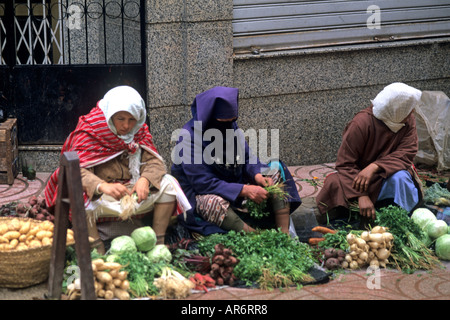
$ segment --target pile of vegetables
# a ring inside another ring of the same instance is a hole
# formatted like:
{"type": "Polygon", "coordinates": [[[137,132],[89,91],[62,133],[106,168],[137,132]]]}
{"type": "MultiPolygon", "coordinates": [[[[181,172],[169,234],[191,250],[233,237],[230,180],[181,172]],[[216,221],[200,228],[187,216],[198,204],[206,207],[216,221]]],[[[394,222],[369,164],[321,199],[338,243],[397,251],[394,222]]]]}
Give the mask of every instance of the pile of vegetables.
{"type": "Polygon", "coordinates": [[[377,210],[375,222],[379,225],[388,228],[394,239],[394,245],[391,251],[390,261],[400,270],[407,272],[419,269],[429,270],[435,267],[439,264],[439,260],[431,249],[424,243],[425,235],[421,228],[408,215],[407,211],[399,207],[390,205],[390,206],[377,210]]]}
{"type": "MultiPolygon", "coordinates": [[[[121,270],[123,266],[117,263],[111,262],[105,262],[102,258],[98,258],[92,261],[92,267],[94,278],[94,285],[96,296],[108,300],[116,298],[120,300],[130,300],[130,294],[128,293],[129,287],[129,283],[127,279],[127,273],[128,272],[121,270]]],[[[81,291],[80,278],[77,278],[67,286],[66,294],[68,295],[69,300],[78,300],[81,296],[81,291]]]]}
{"type": "MultiPolygon", "coordinates": [[[[249,215],[253,218],[257,219],[261,219],[270,215],[270,213],[267,207],[268,200],[267,199],[261,202],[262,203],[257,203],[249,199],[245,202],[245,207],[247,208],[249,215]]],[[[284,183],[276,183],[276,184],[264,187],[264,188],[269,194],[269,198],[272,197],[282,199],[282,200],[288,198],[288,193],[284,189],[284,183]]]]}
{"type": "Polygon", "coordinates": [[[350,233],[347,236],[347,241],[350,247],[349,253],[345,255],[345,259],[342,263],[342,268],[358,269],[367,266],[367,265],[375,267],[384,267],[388,264],[394,239],[393,235],[384,227],[380,226],[376,226],[369,231],[363,231],[360,236],[350,233]]]}
{"type": "MultiPolygon", "coordinates": [[[[26,219],[12,218],[0,222],[0,251],[23,250],[44,246],[50,246],[53,241],[53,234],[54,226],[53,222],[47,220],[45,221],[40,221],[32,219],[26,219]]],[[[74,244],[74,237],[72,229],[67,229],[67,238],[66,240],[68,244],[74,244]]]]}
{"type": "Polygon", "coordinates": [[[434,184],[427,188],[426,189],[424,193],[424,200],[426,203],[430,203],[439,206],[439,205],[443,205],[450,206],[450,191],[442,187],[441,187],[439,183],[434,183],[434,184]]]}
{"type": "Polygon", "coordinates": [[[185,298],[191,294],[191,290],[195,288],[194,282],[188,279],[178,272],[172,268],[167,266],[163,268],[161,276],[155,279],[154,282],[155,287],[159,290],[160,294],[165,298],[176,299],[180,299],[185,298]]]}
{"type": "Polygon", "coordinates": [[[426,208],[419,208],[415,210],[411,216],[411,219],[418,225],[425,235],[424,242],[427,247],[430,247],[434,242],[435,249],[435,253],[437,257],[443,260],[450,260],[450,228],[444,220],[438,220],[432,211],[426,208]]]}
{"type": "Polygon", "coordinates": [[[278,287],[284,287],[311,281],[314,279],[307,273],[317,261],[314,257],[311,247],[292,238],[288,235],[278,230],[260,230],[250,233],[231,231],[225,234],[213,234],[198,240],[198,247],[201,254],[214,254],[216,244],[222,244],[224,247],[232,249],[234,255],[239,258],[239,263],[233,268],[233,274],[243,283],[250,286],[257,285],[262,289],[270,289],[278,287]]]}
{"type": "Polygon", "coordinates": [[[210,276],[215,282],[218,286],[225,285],[233,285],[236,279],[236,277],[233,273],[234,268],[240,261],[234,256],[232,251],[230,248],[226,248],[223,244],[219,243],[214,246],[214,254],[211,260],[212,262],[209,274],[210,276]]]}
{"type": "Polygon", "coordinates": [[[0,216],[5,216],[25,218],[30,218],[43,221],[44,220],[54,221],[54,215],[49,212],[44,198],[40,196],[39,197],[31,196],[26,203],[20,202],[12,202],[4,205],[0,207],[0,216]]]}

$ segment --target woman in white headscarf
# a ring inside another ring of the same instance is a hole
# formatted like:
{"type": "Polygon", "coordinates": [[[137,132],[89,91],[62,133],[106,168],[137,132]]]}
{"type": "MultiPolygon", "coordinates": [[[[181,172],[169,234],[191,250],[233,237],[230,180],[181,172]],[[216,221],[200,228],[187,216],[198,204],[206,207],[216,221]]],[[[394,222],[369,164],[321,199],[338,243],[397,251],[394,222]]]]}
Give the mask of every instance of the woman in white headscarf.
{"type": "Polygon", "coordinates": [[[418,150],[418,139],[413,111],[421,97],[421,91],[402,83],[394,83],[385,87],[374,99],[371,106],[359,112],[347,125],[344,131],[341,145],[338,151],[336,163],[336,172],[327,177],[323,187],[316,199],[319,210],[324,216],[328,213],[335,216],[344,213],[348,213],[349,204],[355,201],[358,203],[360,215],[370,220],[375,219],[376,205],[396,204],[411,212],[420,200],[421,194],[420,184],[413,166],[413,160],[418,150]]]}
{"type": "MultiPolygon", "coordinates": [[[[152,227],[156,234],[159,243],[164,243],[164,237],[172,215],[181,213],[191,207],[184,206],[185,197],[175,179],[167,173],[162,157],[157,152],[147,125],[145,103],[137,91],[129,86],[120,86],[110,90],[87,115],[80,117],[77,127],[69,136],[63,146],[62,152],[76,151],[80,161],[82,183],[84,194],[86,211],[89,218],[90,235],[107,243],[114,238],[121,235],[129,235],[135,229],[144,225],[143,218],[151,212],[153,216],[152,227]]],[[[52,208],[56,199],[58,169],[51,177],[45,191],[47,205],[52,208]]]]}

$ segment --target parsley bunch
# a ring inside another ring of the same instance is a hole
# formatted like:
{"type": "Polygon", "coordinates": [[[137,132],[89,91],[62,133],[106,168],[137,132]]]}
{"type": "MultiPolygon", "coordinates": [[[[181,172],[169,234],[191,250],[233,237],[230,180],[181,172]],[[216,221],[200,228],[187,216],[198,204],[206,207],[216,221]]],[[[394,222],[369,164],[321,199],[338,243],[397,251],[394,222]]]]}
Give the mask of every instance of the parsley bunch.
{"type": "Polygon", "coordinates": [[[240,261],[234,269],[234,274],[239,280],[243,281],[248,285],[258,284],[262,289],[268,289],[276,287],[280,287],[307,282],[313,280],[308,272],[315,262],[312,250],[307,244],[302,243],[286,234],[278,230],[271,229],[269,230],[260,230],[250,233],[231,231],[225,234],[213,234],[199,240],[199,249],[203,254],[212,253],[216,244],[221,243],[227,248],[231,248],[236,256],[240,261]]]}
{"type": "MultiPolygon", "coordinates": [[[[250,216],[256,219],[261,219],[270,215],[270,213],[267,207],[267,199],[261,202],[262,203],[257,203],[249,199],[248,199],[245,205],[247,209],[250,216]]],[[[288,193],[284,191],[284,183],[276,183],[276,184],[269,186],[263,188],[268,191],[270,197],[274,197],[283,200],[287,199],[288,193]]]]}

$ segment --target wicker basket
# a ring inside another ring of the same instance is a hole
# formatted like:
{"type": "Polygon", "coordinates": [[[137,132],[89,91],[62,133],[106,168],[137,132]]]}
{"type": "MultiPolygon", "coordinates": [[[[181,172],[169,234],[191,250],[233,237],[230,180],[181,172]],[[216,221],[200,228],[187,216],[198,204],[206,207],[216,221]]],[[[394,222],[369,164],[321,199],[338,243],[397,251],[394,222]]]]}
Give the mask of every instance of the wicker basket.
{"type": "MultiPolygon", "coordinates": [[[[51,245],[44,246],[22,250],[0,251],[0,287],[13,288],[23,288],[42,283],[43,282],[48,279],[51,259],[51,245]]],[[[12,217],[0,217],[0,223],[6,220],[12,220],[12,217]]],[[[41,223],[42,221],[31,219],[35,223],[41,223]]],[[[21,220],[27,220],[30,218],[17,218],[21,220]]]]}

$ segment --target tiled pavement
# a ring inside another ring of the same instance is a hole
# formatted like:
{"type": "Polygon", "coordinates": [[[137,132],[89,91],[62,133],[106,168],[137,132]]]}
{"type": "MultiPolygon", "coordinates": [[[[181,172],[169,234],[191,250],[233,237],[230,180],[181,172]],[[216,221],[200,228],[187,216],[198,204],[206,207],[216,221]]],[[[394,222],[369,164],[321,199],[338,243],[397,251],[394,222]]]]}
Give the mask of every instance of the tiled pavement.
{"type": "MultiPolygon", "coordinates": [[[[369,270],[346,271],[338,274],[327,283],[267,291],[256,289],[248,289],[224,287],[219,290],[212,290],[207,293],[194,293],[185,300],[193,301],[216,300],[237,300],[241,301],[252,300],[450,300],[450,262],[443,262],[442,266],[430,271],[418,271],[412,274],[406,274],[396,270],[388,269],[382,269],[379,274],[369,270]]],[[[333,163],[308,166],[294,166],[289,168],[296,182],[300,196],[304,198],[315,197],[326,175],[334,171],[333,163]]],[[[6,185],[0,185],[0,205],[14,201],[26,201],[31,195],[41,195],[50,173],[38,173],[35,181],[28,181],[19,175],[12,186],[6,185]]],[[[42,298],[46,290],[46,283],[31,288],[19,290],[0,289],[0,300],[11,299],[25,299],[42,298]]]]}

